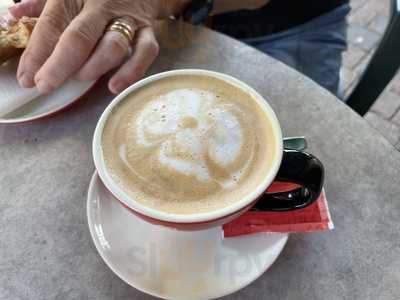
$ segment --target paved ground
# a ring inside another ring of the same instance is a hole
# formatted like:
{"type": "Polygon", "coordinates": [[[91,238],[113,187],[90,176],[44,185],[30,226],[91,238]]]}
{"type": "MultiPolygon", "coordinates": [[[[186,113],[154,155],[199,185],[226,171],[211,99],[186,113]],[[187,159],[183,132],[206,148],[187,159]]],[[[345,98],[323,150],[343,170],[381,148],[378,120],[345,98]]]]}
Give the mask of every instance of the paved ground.
{"type": "MultiPolygon", "coordinates": [[[[344,67],[343,71],[346,93],[349,94],[361,75],[385,30],[389,18],[390,0],[351,0],[352,10],[349,20],[349,31],[348,33],[349,47],[348,51],[344,54],[344,67]]],[[[400,150],[400,72],[367,114],[366,119],[394,145],[400,150]]]]}

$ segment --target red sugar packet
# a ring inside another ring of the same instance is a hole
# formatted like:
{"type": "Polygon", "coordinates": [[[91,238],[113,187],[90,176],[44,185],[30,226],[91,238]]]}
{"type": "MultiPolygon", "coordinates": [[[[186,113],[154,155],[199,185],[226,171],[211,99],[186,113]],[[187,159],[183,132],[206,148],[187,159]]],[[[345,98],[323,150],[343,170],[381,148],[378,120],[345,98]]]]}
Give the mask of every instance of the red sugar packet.
{"type": "MultiPolygon", "coordinates": [[[[224,237],[227,238],[255,233],[266,232],[291,233],[299,233],[331,230],[334,228],[327,202],[324,189],[318,200],[311,205],[303,209],[285,212],[271,212],[249,211],[231,222],[223,225],[224,237]]],[[[298,186],[292,184],[280,183],[274,183],[268,190],[268,192],[280,192],[292,190],[298,186]]]]}

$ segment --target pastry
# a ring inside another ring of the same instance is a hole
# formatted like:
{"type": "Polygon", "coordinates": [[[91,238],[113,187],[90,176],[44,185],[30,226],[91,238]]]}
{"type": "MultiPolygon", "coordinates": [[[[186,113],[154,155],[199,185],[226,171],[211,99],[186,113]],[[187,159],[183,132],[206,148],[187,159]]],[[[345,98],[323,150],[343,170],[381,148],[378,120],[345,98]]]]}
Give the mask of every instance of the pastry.
{"type": "Polygon", "coordinates": [[[33,18],[24,17],[17,21],[4,22],[0,23],[0,65],[9,59],[19,54],[27,45],[34,27],[38,19],[33,18]]]}

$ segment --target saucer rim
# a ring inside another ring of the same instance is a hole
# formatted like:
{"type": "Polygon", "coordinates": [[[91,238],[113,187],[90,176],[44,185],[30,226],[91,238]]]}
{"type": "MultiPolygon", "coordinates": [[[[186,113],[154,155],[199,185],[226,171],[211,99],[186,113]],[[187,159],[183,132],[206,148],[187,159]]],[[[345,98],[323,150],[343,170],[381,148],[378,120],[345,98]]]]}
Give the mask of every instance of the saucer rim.
{"type": "MultiPolygon", "coordinates": [[[[95,170],[90,181],[88,190],[87,194],[86,209],[87,220],[90,233],[92,241],[98,253],[108,268],[119,278],[128,285],[145,294],[163,299],[172,299],[153,291],[141,287],[134,283],[130,282],[121,275],[112,264],[109,259],[106,258],[103,250],[99,244],[94,231],[94,224],[92,220],[92,216],[94,216],[89,213],[92,211],[90,207],[90,202],[93,197],[95,190],[98,186],[98,184],[101,180],[98,174],[97,170],[95,170]]],[[[248,282],[243,282],[233,289],[225,292],[222,294],[217,296],[209,299],[215,299],[227,296],[239,291],[248,286],[254,282],[258,279],[275,263],[277,259],[281,254],[283,250],[287,243],[290,234],[286,233],[273,233],[276,234],[282,235],[282,239],[281,239],[276,243],[281,243],[277,254],[257,276],[253,278],[248,282]]],[[[262,232],[258,234],[252,234],[257,235],[262,236],[262,232]]],[[[234,239],[238,237],[233,237],[228,239],[234,239]]]]}

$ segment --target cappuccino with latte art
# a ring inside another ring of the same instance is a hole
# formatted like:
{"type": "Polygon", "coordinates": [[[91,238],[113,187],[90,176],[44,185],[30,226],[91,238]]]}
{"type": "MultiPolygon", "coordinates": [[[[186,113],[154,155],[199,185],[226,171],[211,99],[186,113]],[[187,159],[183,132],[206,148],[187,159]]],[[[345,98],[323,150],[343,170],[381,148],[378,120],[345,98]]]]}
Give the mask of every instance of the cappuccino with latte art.
{"type": "Polygon", "coordinates": [[[183,215],[209,212],[221,209],[239,201],[258,187],[268,174],[276,156],[276,140],[270,119],[268,115],[252,94],[224,80],[204,75],[175,75],[152,82],[137,89],[127,96],[113,108],[105,123],[101,139],[101,146],[106,168],[113,181],[131,197],[143,205],[163,212],[183,215]]]}

